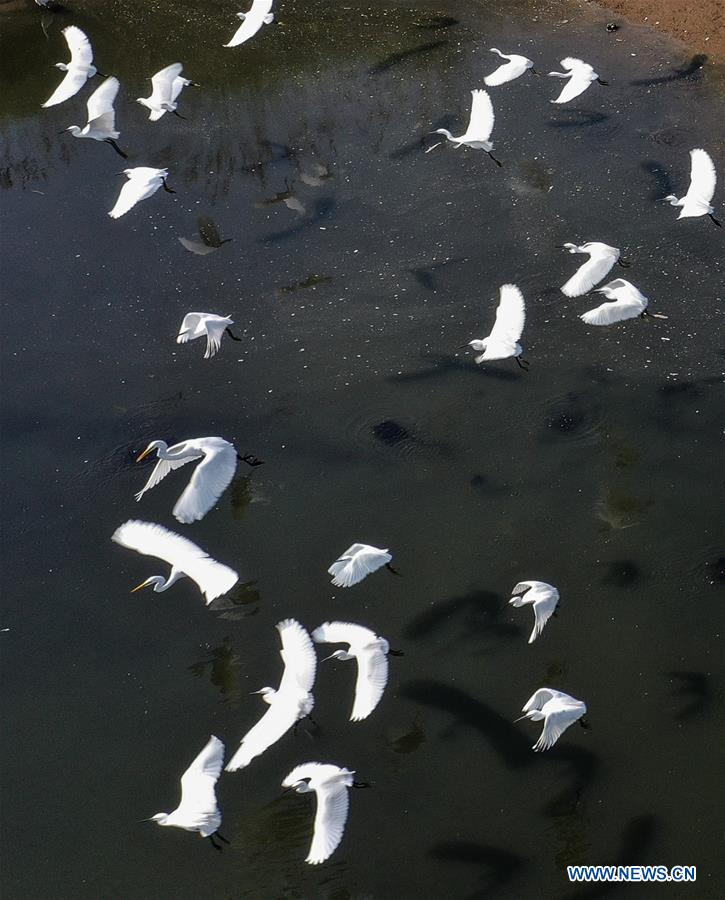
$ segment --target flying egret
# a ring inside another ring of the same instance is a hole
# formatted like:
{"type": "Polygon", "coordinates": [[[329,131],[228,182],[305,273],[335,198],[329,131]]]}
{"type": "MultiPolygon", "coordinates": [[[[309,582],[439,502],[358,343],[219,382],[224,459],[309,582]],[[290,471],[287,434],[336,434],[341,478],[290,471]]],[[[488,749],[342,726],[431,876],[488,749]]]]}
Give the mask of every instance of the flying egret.
{"type": "Polygon", "coordinates": [[[572,697],[568,694],[547,688],[539,688],[527,702],[523,708],[524,715],[514,721],[518,722],[525,718],[534,721],[544,720],[544,726],[540,737],[532,748],[536,751],[543,751],[551,748],[565,730],[578,719],[583,728],[588,727],[583,718],[587,710],[585,703],[572,697]]]}
{"type": "Polygon", "coordinates": [[[367,628],[353,623],[335,621],[324,623],[312,632],[312,639],[317,643],[349,643],[348,651],[338,649],[326,659],[357,660],[357,677],[354,701],[350,721],[360,721],[368,717],[378,704],[381,698],[388,680],[388,662],[387,655],[390,651],[388,641],[367,628]]]}
{"type": "Polygon", "coordinates": [[[196,582],[208,605],[216,598],[228,592],[239,581],[237,572],[213,559],[193,542],[156,524],[135,520],[129,520],[119,527],[112,536],[113,541],[125,547],[162,560],[172,565],[168,579],[159,575],[151,576],[134,588],[133,592],[152,585],[155,592],[164,592],[185,575],[196,582]]]}
{"type": "Polygon", "coordinates": [[[177,112],[177,98],[184,87],[189,86],[200,86],[194,82],[181,76],[181,72],[183,67],[181,63],[174,63],[157,72],[152,77],[152,94],[147,98],[137,98],[137,102],[143,105],[150,110],[149,121],[157,121],[167,112],[171,112],[179,118],[185,118],[177,112]]]}
{"type": "Polygon", "coordinates": [[[50,97],[42,106],[46,108],[59,104],[73,96],[78,92],[88,79],[100,73],[93,64],[93,53],[89,40],[83,31],[75,26],[69,26],[62,30],[71,54],[71,59],[69,63],[58,63],[54,66],[66,72],[65,77],[50,97]]]}
{"type": "Polygon", "coordinates": [[[334,765],[309,762],[296,767],[282,782],[282,786],[287,790],[293,789],[298,793],[316,792],[317,804],[314,825],[314,831],[309,853],[305,861],[312,865],[320,864],[330,857],[342,839],[349,808],[348,787],[368,787],[365,783],[353,781],[354,771],[334,765]]]}
{"type": "Polygon", "coordinates": [[[690,151],[691,162],[690,183],[687,193],[679,199],[672,194],[662,198],[662,202],[667,201],[672,206],[681,208],[678,219],[706,215],[717,225],[721,227],[721,222],[714,217],[714,209],[711,204],[716,185],[716,173],[713,161],[705,150],[698,148],[690,151]]]}
{"type": "Polygon", "coordinates": [[[281,637],[282,647],[280,653],[285,665],[279,688],[265,687],[253,693],[261,694],[269,708],[262,717],[243,737],[239,748],[226,766],[226,771],[236,771],[249,765],[251,761],[276,742],[301,719],[309,717],[314,705],[314,698],[311,692],[315,678],[317,658],[312,640],[300,623],[293,619],[287,619],[278,623],[276,627],[281,637]]]}
{"type": "Polygon", "coordinates": [[[83,127],[72,125],[63,130],[71,132],[75,138],[88,138],[109,143],[120,156],[127,158],[126,154],[121,150],[116,141],[120,134],[115,128],[115,113],[113,105],[120,86],[119,81],[114,77],[109,77],[92,93],[87,102],[88,118],[87,124],[83,127]]]}
{"type": "Polygon", "coordinates": [[[176,193],[167,185],[168,169],[158,169],[150,167],[136,167],[126,169],[119,173],[127,176],[128,180],[123,186],[115,205],[108,215],[115,219],[120,217],[126,213],[139,202],[150,197],[162,186],[167,193],[176,193]]]}
{"type": "MultiPolygon", "coordinates": [[[[472,148],[485,150],[491,158],[498,166],[503,165],[492,154],[493,142],[489,140],[494,126],[495,117],[491,100],[489,95],[484,89],[472,90],[472,104],[469,122],[466,131],[460,136],[454,136],[447,129],[441,128],[434,130],[432,134],[443,134],[457,149],[464,145],[472,148]]],[[[439,142],[426,150],[426,153],[434,149],[443,142],[439,142]]]]}
{"type": "Polygon", "coordinates": [[[248,13],[236,13],[237,17],[242,20],[242,24],[234,34],[229,42],[222,46],[229,47],[235,47],[249,40],[261,29],[263,24],[272,24],[275,15],[271,12],[273,0],[252,0],[252,5],[248,13]]]}
{"type": "Polygon", "coordinates": [[[557,72],[548,72],[550,76],[569,80],[558,97],[550,102],[560,104],[568,102],[581,94],[595,81],[602,85],[609,84],[600,78],[591,65],[575,58],[568,57],[561,60],[561,66],[568,71],[563,73],[557,72]]]}
{"type": "Polygon", "coordinates": [[[350,587],[360,582],[369,574],[384,566],[395,574],[399,574],[391,565],[392,556],[387,549],[380,549],[373,546],[354,542],[328,569],[328,573],[333,575],[332,584],[338,587],[350,587]]]}
{"type": "Polygon", "coordinates": [[[203,838],[209,838],[213,846],[219,851],[223,848],[214,841],[215,834],[225,843],[230,843],[218,831],[222,821],[215,794],[215,785],[222,771],[224,752],[224,744],[220,739],[212,735],[209,741],[181,777],[181,803],[172,813],[158,813],[149,819],[163,826],[174,826],[189,831],[198,831],[203,838]]]}
{"type": "Polygon", "coordinates": [[[523,56],[514,54],[509,55],[502,53],[498,48],[490,48],[490,52],[494,53],[503,59],[508,61],[501,65],[493,72],[484,78],[484,83],[488,86],[497,86],[511,81],[523,75],[527,70],[531,70],[534,75],[540,74],[533,69],[534,64],[533,61],[523,56]]]}
{"type": "Polygon", "coordinates": [[[590,257],[561,288],[562,293],[570,298],[582,295],[591,290],[598,282],[602,280],[617,262],[622,268],[629,268],[629,263],[620,258],[620,249],[598,242],[587,242],[580,246],[570,243],[563,244],[561,249],[565,249],[572,254],[586,254],[590,257]]]}
{"type": "Polygon", "coordinates": [[[648,299],[635,286],[625,279],[617,278],[596,291],[602,293],[612,302],[606,302],[597,307],[582,314],[579,318],[587,324],[592,325],[606,325],[632,318],[650,316],[658,318],[668,318],[662,315],[647,313],[648,299]]]}
{"type": "Polygon", "coordinates": [[[496,319],[492,330],[488,337],[480,340],[476,339],[472,340],[458,349],[469,346],[480,354],[475,357],[476,364],[489,360],[498,360],[514,357],[520,368],[528,369],[528,362],[522,359],[523,348],[518,342],[521,336],[525,321],[525,305],[523,296],[519,288],[512,284],[506,284],[500,287],[500,300],[496,312],[496,319]]]}
{"type": "Polygon", "coordinates": [[[200,215],[197,219],[198,230],[201,241],[181,237],[177,238],[185,249],[195,254],[204,256],[214,252],[226,243],[231,242],[231,238],[223,239],[215,223],[208,216],[200,215]]]}
{"type": "Polygon", "coordinates": [[[529,645],[539,636],[550,617],[555,613],[559,600],[559,591],[550,584],[534,580],[518,582],[512,591],[512,596],[508,603],[516,608],[529,604],[533,606],[534,618],[534,626],[528,641],[529,645]]]}
{"type": "Polygon", "coordinates": [[[232,444],[220,437],[202,437],[180,442],[170,447],[162,440],[153,440],[137,458],[138,463],[155,450],[159,460],[142,490],[135,495],[138,502],[145,492],[156,486],[171,470],[176,469],[191,461],[203,459],[195,470],[188,485],[173,508],[173,515],[180,522],[187,524],[203,518],[216,503],[233,478],[238,458],[253,467],[263,463],[252,455],[240,456],[232,444]]]}
{"type": "Polygon", "coordinates": [[[243,340],[232,333],[230,326],[235,322],[229,317],[224,317],[211,313],[193,312],[185,315],[176,340],[180,344],[205,336],[207,340],[204,358],[208,359],[212,357],[218,352],[224,332],[235,341],[243,340]]]}

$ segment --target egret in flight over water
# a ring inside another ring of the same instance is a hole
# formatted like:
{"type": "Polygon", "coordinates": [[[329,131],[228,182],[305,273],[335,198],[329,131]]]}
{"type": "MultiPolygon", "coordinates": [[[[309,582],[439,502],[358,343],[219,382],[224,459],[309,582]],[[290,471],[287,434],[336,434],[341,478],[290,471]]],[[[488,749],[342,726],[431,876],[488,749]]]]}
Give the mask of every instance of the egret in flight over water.
{"type": "Polygon", "coordinates": [[[353,781],[354,771],[331,764],[308,762],[293,769],[281,784],[287,790],[293,789],[298,793],[316,792],[317,802],[313,837],[306,863],[313,865],[320,864],[329,858],[342,840],[349,809],[348,789],[352,787],[367,787],[367,784],[353,781]]]}
{"type": "Polygon", "coordinates": [[[714,217],[714,209],[711,203],[715,190],[717,178],[713,161],[705,150],[698,148],[690,151],[691,162],[690,183],[687,193],[680,199],[671,194],[661,199],[668,202],[674,207],[680,207],[678,219],[689,217],[696,217],[707,215],[716,225],[721,226],[721,222],[714,217]]]}
{"type": "Polygon", "coordinates": [[[225,333],[235,341],[242,341],[230,330],[233,320],[229,317],[224,317],[211,313],[193,312],[185,315],[176,340],[179,345],[201,337],[206,337],[207,341],[204,358],[208,359],[214,356],[219,350],[222,338],[225,333]]]}
{"type": "Polygon", "coordinates": [[[490,52],[494,53],[503,59],[508,61],[501,65],[493,72],[484,78],[484,83],[488,86],[497,86],[511,81],[523,75],[527,70],[531,70],[532,74],[539,75],[534,69],[534,64],[532,60],[520,55],[502,53],[498,48],[490,48],[490,52]]]}
{"type": "Polygon", "coordinates": [[[642,317],[651,315],[657,318],[668,318],[661,315],[648,313],[647,308],[649,301],[635,286],[625,279],[618,278],[599,288],[596,292],[603,293],[611,302],[606,302],[595,308],[584,313],[579,317],[588,325],[606,325],[640,316],[642,317]]]}
{"type": "Polygon", "coordinates": [[[334,621],[324,623],[312,632],[312,639],[317,643],[349,643],[349,650],[336,650],[328,659],[350,660],[355,659],[357,663],[357,679],[355,689],[355,697],[350,720],[359,721],[367,718],[379,703],[388,680],[388,662],[387,655],[390,651],[388,640],[378,636],[371,630],[363,626],[351,623],[334,621]]]}
{"type": "Polygon", "coordinates": [[[523,709],[524,715],[514,721],[518,722],[525,718],[534,721],[544,720],[544,726],[540,737],[532,748],[536,751],[543,751],[551,748],[566,729],[578,719],[584,728],[588,727],[583,718],[587,710],[585,703],[572,697],[568,694],[547,688],[540,688],[527,702],[523,709]]]}
{"type": "Polygon", "coordinates": [[[391,565],[392,556],[387,549],[382,549],[369,545],[354,542],[328,569],[328,574],[333,575],[332,584],[338,587],[350,587],[360,582],[369,574],[385,566],[394,574],[399,574],[391,565]]]}
{"type": "Polygon", "coordinates": [[[539,636],[550,617],[555,613],[559,600],[559,591],[550,584],[534,580],[518,582],[512,591],[512,596],[509,602],[513,607],[520,607],[526,605],[532,605],[534,614],[534,626],[527,643],[531,644],[539,636]]]}
{"type": "Polygon", "coordinates": [[[219,851],[223,848],[214,841],[215,835],[226,844],[230,843],[218,831],[222,821],[216,798],[215,786],[223,767],[224,743],[212,734],[208,743],[194,760],[181,777],[181,803],[172,813],[159,813],[148,819],[162,826],[174,826],[189,831],[198,831],[203,838],[209,838],[213,846],[219,851]]]}
{"type": "Polygon", "coordinates": [[[282,644],[280,654],[285,665],[279,688],[265,687],[255,693],[261,694],[269,708],[262,717],[243,737],[239,748],[227,764],[226,770],[232,772],[248,766],[252,760],[276,742],[301,719],[309,717],[314,706],[314,699],[311,692],[315,679],[317,659],[313,643],[307,631],[295,619],[286,619],[276,625],[282,644]]]}
{"type": "Polygon", "coordinates": [[[129,520],[119,527],[112,536],[112,540],[122,546],[167,562],[172,566],[168,579],[158,575],[151,576],[134,588],[132,593],[151,585],[155,592],[163,592],[184,576],[196,582],[208,605],[216,598],[228,592],[239,581],[237,572],[213,559],[193,542],[168,530],[160,525],[136,520],[129,520]]]}
{"type": "Polygon", "coordinates": [[[119,218],[141,201],[150,197],[162,186],[167,193],[176,193],[167,185],[168,169],[158,169],[150,167],[137,167],[126,169],[119,173],[127,176],[128,180],[123,186],[115,205],[108,215],[113,218],[119,218]]]}
{"type": "Polygon", "coordinates": [[[520,368],[527,369],[529,363],[520,358],[524,350],[518,342],[521,336],[525,321],[525,305],[523,296],[519,288],[512,284],[505,284],[500,289],[500,300],[496,312],[496,319],[492,330],[487,338],[472,340],[458,349],[469,346],[478,353],[474,361],[479,364],[485,361],[499,360],[514,357],[520,368]]]}
{"type": "Polygon", "coordinates": [[[602,80],[594,70],[592,66],[578,59],[568,57],[561,60],[561,66],[568,71],[562,73],[558,72],[548,72],[549,76],[565,79],[569,79],[558,97],[550,102],[560,104],[568,102],[583,93],[595,81],[602,85],[607,85],[606,81],[602,80]]]}
{"type": "MultiPolygon", "coordinates": [[[[490,96],[484,89],[472,90],[472,106],[468,126],[465,132],[458,136],[453,136],[449,130],[442,128],[434,130],[431,134],[442,134],[452,143],[456,149],[465,146],[486,151],[493,161],[498,165],[503,165],[492,154],[493,142],[489,140],[494,126],[495,116],[490,96]]],[[[427,149],[427,153],[439,146],[440,142],[427,149]]]]}
{"type": "Polygon", "coordinates": [[[162,440],[153,440],[137,458],[137,463],[156,450],[159,460],[142,490],[136,494],[136,501],[140,500],[146,491],[154,487],[173,470],[193,461],[203,460],[195,470],[188,485],[173,508],[173,515],[180,522],[187,524],[203,518],[215,504],[233,479],[238,458],[254,467],[262,462],[251,455],[241,457],[233,445],[220,437],[202,437],[180,442],[170,447],[162,440]]]}
{"type": "Polygon", "coordinates": [[[92,93],[87,102],[88,121],[84,128],[73,124],[64,130],[70,132],[75,138],[88,138],[108,143],[122,157],[126,159],[126,155],[121,149],[116,142],[121,133],[115,129],[115,113],[113,104],[118,93],[120,85],[116,77],[109,77],[92,93]]]}
{"type": "Polygon", "coordinates": [[[229,47],[234,47],[244,43],[257,34],[264,24],[271,24],[274,20],[274,15],[271,11],[274,0],[253,0],[250,10],[246,13],[241,12],[236,14],[243,22],[228,43],[222,46],[229,47]]]}
{"type": "Polygon", "coordinates": [[[619,249],[600,242],[587,242],[580,246],[570,243],[563,244],[561,249],[565,249],[572,254],[586,254],[590,257],[561,288],[562,293],[569,297],[576,297],[586,293],[602,280],[616,263],[625,268],[629,268],[629,263],[621,259],[619,249]]]}
{"type": "Polygon", "coordinates": [[[89,40],[83,31],[75,26],[69,26],[62,30],[71,54],[71,59],[69,63],[58,63],[54,66],[66,72],[65,77],[50,97],[42,106],[46,108],[62,103],[77,93],[88,79],[100,74],[93,64],[93,52],[89,40]]]}
{"type": "Polygon", "coordinates": [[[199,86],[194,82],[181,76],[181,72],[183,67],[181,63],[174,63],[161,70],[152,76],[152,94],[147,98],[137,98],[137,102],[143,105],[150,110],[149,121],[157,121],[167,112],[171,112],[180,118],[185,118],[177,112],[177,105],[176,101],[183,88],[187,86],[199,86]]]}

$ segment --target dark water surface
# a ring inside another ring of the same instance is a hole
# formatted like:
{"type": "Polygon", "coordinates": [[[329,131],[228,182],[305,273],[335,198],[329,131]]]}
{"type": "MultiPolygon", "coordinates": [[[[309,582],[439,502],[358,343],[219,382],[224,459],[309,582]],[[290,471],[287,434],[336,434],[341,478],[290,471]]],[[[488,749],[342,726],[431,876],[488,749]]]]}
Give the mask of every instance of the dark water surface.
{"type": "Polygon", "coordinates": [[[654,197],[686,189],[690,147],[705,146],[725,178],[725,111],[721,78],[710,65],[692,71],[684,51],[650,32],[625,28],[611,36],[597,10],[565,4],[442,2],[280,2],[278,22],[235,51],[221,48],[236,27],[235,3],[70,2],[74,13],[54,18],[32,8],[0,18],[3,337],[4,613],[3,898],[81,898],[718,897],[722,895],[723,543],[723,232],[705,219],[681,221],[654,197]],[[276,622],[289,615],[311,628],[332,617],[366,623],[400,649],[383,702],[367,722],[349,724],[354,664],[324,663],[315,688],[319,735],[288,735],[246,770],[222,777],[217,788],[230,847],[218,855],[195,835],[138,821],[177,804],[178,776],[213,732],[232,750],[264,708],[249,692],[280,678],[276,622]],[[130,165],[168,165],[174,196],[160,192],[118,221],[109,220],[123,163],[107,146],[56,133],[83,118],[90,86],[62,106],[40,110],[61,76],[49,66],[67,56],[60,29],[73,22],[89,33],[100,69],[122,80],[116,116],[130,165]],[[132,462],[148,441],[219,434],[267,461],[247,479],[241,475],[204,521],[184,529],[170,515],[188,475],[177,474],[135,504],[149,470],[132,462]],[[483,153],[442,147],[426,156],[420,139],[431,127],[465,127],[471,90],[497,65],[490,46],[530,55],[543,72],[571,53],[585,58],[608,80],[563,109],[549,104],[561,83],[529,76],[493,90],[497,168],[483,153]],[[193,583],[181,583],[163,595],[128,590],[162,567],[110,543],[117,525],[136,515],[185,533],[253,583],[232,602],[206,610],[193,583]],[[565,299],[557,290],[581,261],[556,249],[563,241],[612,242],[633,262],[628,275],[668,320],[638,320],[596,331],[577,320],[593,298],[565,299]],[[310,758],[347,765],[374,788],[354,793],[344,843],[325,866],[305,866],[314,805],[307,797],[280,795],[279,783],[293,766],[310,758]],[[532,368],[525,374],[511,360],[480,367],[454,349],[491,326],[499,284],[518,282],[529,304],[523,342],[532,368]],[[591,732],[572,727],[546,755],[530,752],[539,726],[511,723],[530,694],[545,683],[587,702],[591,732]],[[695,886],[569,887],[564,866],[577,861],[698,865],[695,886]],[[402,579],[380,572],[348,592],[332,588],[325,568],[354,540],[391,548],[402,579]],[[243,339],[206,362],[199,341],[179,348],[173,341],[183,314],[198,309],[232,315],[243,339]],[[150,74],[177,59],[202,87],[182,93],[180,112],[153,125],[133,98],[148,95],[150,74]],[[512,585],[528,577],[559,585],[562,610],[531,647],[531,612],[505,606],[512,585]],[[205,257],[186,251],[177,238],[196,239],[198,216],[208,216],[229,242],[205,257]]]}

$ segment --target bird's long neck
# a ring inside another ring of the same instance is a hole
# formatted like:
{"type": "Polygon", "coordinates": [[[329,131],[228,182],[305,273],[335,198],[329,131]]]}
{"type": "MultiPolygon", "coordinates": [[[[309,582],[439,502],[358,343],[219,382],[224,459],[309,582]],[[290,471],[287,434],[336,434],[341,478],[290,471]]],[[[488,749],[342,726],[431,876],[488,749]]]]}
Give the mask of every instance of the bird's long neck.
{"type": "Polygon", "coordinates": [[[172,585],[185,576],[184,572],[176,568],[172,568],[171,572],[168,578],[164,584],[156,589],[158,593],[159,592],[169,589],[172,585]]]}
{"type": "Polygon", "coordinates": [[[70,125],[66,130],[70,132],[74,136],[79,136],[82,131],[82,128],[76,125],[70,125]]]}
{"type": "Polygon", "coordinates": [[[162,446],[158,448],[158,459],[177,460],[192,456],[198,455],[198,451],[183,447],[176,449],[169,449],[165,443],[162,446]]]}

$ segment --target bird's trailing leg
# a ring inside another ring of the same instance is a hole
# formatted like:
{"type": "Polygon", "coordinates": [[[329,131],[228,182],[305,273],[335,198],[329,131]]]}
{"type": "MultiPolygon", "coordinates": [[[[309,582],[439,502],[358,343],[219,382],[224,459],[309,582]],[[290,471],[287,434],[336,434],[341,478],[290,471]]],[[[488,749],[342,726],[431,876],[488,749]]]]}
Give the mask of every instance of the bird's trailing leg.
{"type": "Polygon", "coordinates": [[[232,843],[227,839],[217,830],[214,834],[217,837],[224,843],[228,845],[232,843]]]}
{"type": "Polygon", "coordinates": [[[631,263],[629,261],[625,259],[619,258],[617,262],[619,266],[626,269],[631,267],[631,263]]]}
{"type": "Polygon", "coordinates": [[[491,159],[498,165],[496,166],[502,167],[502,163],[496,158],[494,157],[490,151],[488,151],[488,154],[491,159]]]}
{"type": "Polygon", "coordinates": [[[176,193],[176,191],[168,187],[168,185],[165,178],[162,178],[162,184],[165,191],[169,193],[176,193]]]}
{"type": "Polygon", "coordinates": [[[97,70],[96,71],[95,76],[98,76],[102,78],[106,78],[109,77],[105,74],[97,70]]]}
{"type": "Polygon", "coordinates": [[[609,83],[606,81],[600,78],[597,78],[597,83],[604,86],[608,86],[609,83]]]}
{"type": "Polygon", "coordinates": [[[525,371],[529,371],[529,362],[525,360],[518,356],[515,357],[515,359],[519,367],[525,371]]]}
{"type": "Polygon", "coordinates": [[[371,787],[370,783],[353,781],[352,783],[352,787],[355,788],[360,789],[369,788],[371,787]]]}
{"type": "Polygon", "coordinates": [[[179,113],[177,110],[172,110],[172,113],[179,118],[183,120],[186,120],[187,118],[179,113]]]}
{"type": "Polygon", "coordinates": [[[231,331],[230,327],[226,326],[225,331],[229,337],[235,341],[242,341],[242,338],[241,338],[237,336],[231,331]]]}
{"type": "Polygon", "coordinates": [[[215,850],[221,852],[223,848],[222,847],[221,845],[216,843],[214,839],[214,834],[207,836],[215,850]]]}
{"type": "Polygon", "coordinates": [[[388,562],[386,565],[386,569],[392,573],[393,574],[402,577],[401,573],[396,569],[388,562]]]}
{"type": "Polygon", "coordinates": [[[722,227],[722,223],[720,221],[716,219],[712,213],[709,213],[708,216],[716,226],[721,227],[722,227]]]}
{"type": "Polygon", "coordinates": [[[402,657],[405,655],[403,651],[398,650],[388,649],[388,654],[386,655],[397,657],[402,657]]]}
{"type": "Polygon", "coordinates": [[[264,461],[251,454],[247,454],[243,455],[237,453],[237,458],[252,467],[256,467],[264,464],[264,461]]]}
{"type": "Polygon", "coordinates": [[[127,155],[119,146],[114,139],[110,138],[106,138],[105,142],[109,143],[118,154],[125,159],[128,159],[127,155]]]}
{"type": "Polygon", "coordinates": [[[584,717],[580,717],[578,721],[581,727],[586,730],[590,730],[592,728],[591,727],[588,722],[584,717]]]}

